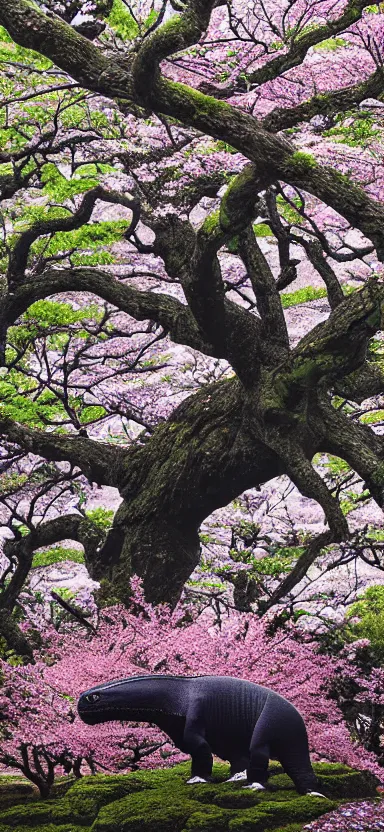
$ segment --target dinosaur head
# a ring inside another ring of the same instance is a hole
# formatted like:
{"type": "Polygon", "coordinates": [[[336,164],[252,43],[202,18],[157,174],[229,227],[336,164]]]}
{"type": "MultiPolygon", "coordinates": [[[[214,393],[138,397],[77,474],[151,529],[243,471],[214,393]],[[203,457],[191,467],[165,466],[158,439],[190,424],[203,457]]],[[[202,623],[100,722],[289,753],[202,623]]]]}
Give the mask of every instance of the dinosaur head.
{"type": "Polygon", "coordinates": [[[138,698],[132,696],[132,692],[128,686],[129,680],[125,679],[98,685],[87,690],[80,695],[78,702],[78,713],[83,722],[87,724],[92,725],[108,721],[120,721],[132,719],[129,715],[133,708],[138,706],[138,698]]]}
{"type": "Polygon", "coordinates": [[[80,717],[85,723],[92,725],[108,721],[150,721],[148,713],[158,706],[158,686],[160,677],[151,675],[135,676],[107,682],[98,685],[87,690],[81,694],[78,703],[78,712],[80,717]]]}

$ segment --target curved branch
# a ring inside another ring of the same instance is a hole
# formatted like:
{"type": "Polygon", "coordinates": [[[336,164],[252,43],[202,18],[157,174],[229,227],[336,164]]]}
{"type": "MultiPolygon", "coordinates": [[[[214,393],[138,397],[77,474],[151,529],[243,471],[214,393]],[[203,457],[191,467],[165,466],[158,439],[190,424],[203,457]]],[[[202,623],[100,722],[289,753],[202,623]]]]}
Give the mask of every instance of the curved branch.
{"type": "Polygon", "coordinates": [[[327,288],[327,295],[330,307],[333,310],[344,301],[345,297],[335,272],[324,256],[323,248],[321,244],[318,240],[307,240],[302,236],[293,235],[293,239],[303,247],[307,255],[309,260],[322,278],[327,288]]]}
{"type": "Polygon", "coordinates": [[[337,381],[334,385],[335,393],[343,398],[348,399],[354,402],[360,403],[367,399],[384,393],[384,372],[377,363],[365,361],[362,366],[352,373],[337,381]]]}
{"type": "Polygon", "coordinates": [[[13,39],[21,45],[39,52],[46,55],[56,65],[78,81],[82,87],[108,95],[107,90],[113,84],[114,94],[119,98],[130,99],[133,94],[133,87],[129,73],[129,65],[127,60],[111,62],[98,47],[79,33],[70,25],[55,15],[48,16],[27,0],[2,0],[0,8],[0,24],[6,28],[13,39]]]}
{"type": "Polygon", "coordinates": [[[306,575],[310,567],[319,556],[323,548],[335,542],[331,531],[326,531],[313,538],[307,545],[304,552],[298,559],[295,565],[288,575],[281,582],[277,588],[266,602],[259,602],[261,610],[265,612],[277,604],[291,592],[294,588],[306,575]]]}
{"type": "MultiPolygon", "coordinates": [[[[308,154],[296,152],[294,146],[284,138],[274,136],[263,129],[252,116],[230,105],[204,95],[182,84],[170,81],[159,75],[158,63],[164,54],[193,42],[206,25],[211,3],[195,3],[191,10],[161,26],[146,41],[140,51],[133,80],[131,60],[116,58],[113,63],[108,56],[57,18],[49,18],[25,0],[1,0],[0,21],[20,45],[37,50],[52,60],[85,87],[111,98],[123,99],[173,118],[204,133],[228,143],[253,161],[256,171],[267,180],[265,187],[278,179],[306,190],[322,200],[364,233],[375,245],[379,258],[384,259],[384,209],[382,205],[369,198],[361,188],[333,169],[319,164],[308,154]]],[[[366,4],[357,4],[359,10],[366,4]]]]}
{"type": "MultiPolygon", "coordinates": [[[[369,339],[382,327],[382,310],[384,298],[384,284],[371,277],[363,288],[355,292],[336,307],[327,320],[317,325],[303,338],[292,352],[292,361],[290,372],[284,378],[289,388],[289,396],[291,400],[299,390],[316,386],[321,379],[335,380],[351,373],[364,361],[369,339]]],[[[275,373],[274,380],[278,384],[278,377],[283,375],[280,369],[275,373]]]]}
{"type": "Polygon", "coordinates": [[[243,230],[255,216],[259,190],[263,183],[255,176],[253,165],[247,165],[245,169],[233,179],[222,198],[219,210],[207,216],[199,230],[195,233],[190,223],[171,214],[152,226],[156,232],[155,252],[163,258],[168,274],[179,278],[189,307],[203,336],[214,344],[216,352],[227,359],[244,382],[248,384],[258,371],[260,362],[260,324],[248,311],[226,299],[223,279],[217,254],[222,245],[237,232],[243,230]]]}
{"type": "Polygon", "coordinates": [[[41,275],[17,288],[14,294],[8,300],[5,312],[8,326],[12,323],[36,301],[56,293],[70,291],[91,292],[115,306],[137,320],[151,320],[163,327],[173,341],[191,347],[208,355],[219,358],[223,357],[209,341],[202,336],[190,310],[178,300],[162,293],[145,292],[123,284],[107,273],[96,269],[79,268],[77,269],[47,270],[41,275]]]}
{"type": "Polygon", "coordinates": [[[373,432],[369,426],[352,421],[339,410],[335,410],[327,399],[323,398],[319,403],[319,409],[327,431],[322,446],[323,451],[342,457],[356,472],[363,479],[373,498],[382,510],[384,506],[384,445],[383,438],[373,432]]]}
{"type": "Polygon", "coordinates": [[[294,40],[288,53],[278,56],[248,75],[248,83],[255,85],[260,85],[282,75],[290,69],[301,64],[310,48],[315,45],[345,30],[361,19],[363,10],[370,3],[365,0],[350,0],[339,17],[335,20],[329,20],[324,24],[302,33],[294,40]]]}
{"type": "Polygon", "coordinates": [[[269,447],[276,452],[283,461],[286,472],[292,481],[303,495],[317,501],[322,507],[330,528],[311,540],[291,571],[278,587],[263,608],[267,610],[276,604],[292,590],[306,574],[309,568],[319,555],[322,548],[333,543],[348,539],[349,535],[348,525],[337,499],[331,494],[324,481],[314,468],[297,441],[281,434],[280,430],[273,428],[267,430],[265,440],[269,447]]]}
{"type": "Polygon", "coordinates": [[[174,17],[158,29],[142,43],[132,67],[134,88],[139,97],[151,106],[155,89],[160,78],[160,72],[159,68],[161,61],[173,54],[196,44],[208,26],[215,0],[190,0],[183,14],[179,17],[174,17]]]}
{"type": "MultiPolygon", "coordinates": [[[[199,88],[213,96],[228,98],[238,93],[274,80],[293,68],[301,64],[305,58],[310,48],[323,41],[342,32],[361,19],[363,10],[370,4],[365,0],[350,0],[337,19],[328,21],[324,24],[311,28],[307,32],[303,31],[291,36],[291,46],[287,52],[269,60],[262,66],[247,74],[246,87],[243,79],[238,79],[235,83],[220,88],[208,82],[202,82],[199,88]]],[[[284,129],[280,127],[276,129],[284,129]]]]}
{"type": "Polygon", "coordinates": [[[292,127],[309,120],[314,116],[319,114],[330,116],[349,110],[367,98],[377,98],[384,93],[384,72],[383,67],[379,67],[369,78],[362,82],[342,89],[316,95],[295,107],[287,108],[276,108],[262,120],[262,124],[265,129],[274,133],[292,127]]]}
{"type": "MultiPolygon", "coordinates": [[[[370,278],[363,289],[344,299],[330,315],[328,319],[314,327],[299,343],[279,366],[264,374],[258,394],[258,412],[266,427],[279,424],[304,425],[309,417],[309,396],[318,389],[325,389],[360,367],[365,360],[368,341],[376,331],[382,328],[382,309],[384,293],[384,284],[370,278]]],[[[314,432],[318,435],[319,423],[314,428],[314,432]]]]}
{"type": "Polygon", "coordinates": [[[82,543],[85,549],[94,549],[102,536],[99,529],[89,519],[77,514],[73,514],[52,519],[38,526],[19,540],[7,540],[4,546],[4,553],[8,558],[17,559],[17,566],[9,583],[0,595],[0,608],[12,612],[32,565],[33,555],[37,549],[68,539],[76,540],[82,543]]]}
{"type": "Polygon", "coordinates": [[[265,257],[258,245],[251,225],[239,238],[239,252],[244,264],[255,295],[258,309],[261,319],[262,331],[260,347],[263,360],[267,366],[271,363],[276,366],[282,359],[286,358],[289,351],[289,340],[287,328],[279,293],[273,274],[265,257]]]}
{"type": "Polygon", "coordinates": [[[27,264],[30,249],[32,244],[41,236],[58,232],[67,232],[81,227],[89,221],[97,200],[123,205],[132,211],[132,221],[125,235],[133,233],[139,220],[140,213],[139,202],[135,199],[129,199],[123,194],[113,191],[108,191],[101,186],[97,186],[86,193],[77,211],[69,216],[42,221],[38,221],[25,231],[21,233],[10,255],[7,275],[10,287],[22,282],[27,264]]]}
{"type": "Polygon", "coordinates": [[[109,445],[78,436],[61,435],[28,428],[7,418],[2,417],[0,412],[0,434],[6,436],[8,440],[20,446],[26,451],[43,457],[48,460],[63,461],[68,461],[81,470],[90,482],[118,487],[123,475],[124,452],[109,445]]]}

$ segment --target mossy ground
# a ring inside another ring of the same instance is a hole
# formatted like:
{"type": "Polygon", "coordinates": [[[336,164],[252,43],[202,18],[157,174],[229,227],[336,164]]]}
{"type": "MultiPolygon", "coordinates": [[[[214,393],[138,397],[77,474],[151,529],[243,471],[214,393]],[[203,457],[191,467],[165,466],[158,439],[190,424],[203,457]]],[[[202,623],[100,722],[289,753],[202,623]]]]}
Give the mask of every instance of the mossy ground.
{"type": "MultiPolygon", "coordinates": [[[[315,769],[327,798],[298,796],[291,781],[277,764],[272,766],[268,790],[261,793],[242,789],[242,783],[224,783],[229,774],[229,766],[223,763],[215,763],[212,784],[187,785],[186,781],[190,775],[190,763],[186,762],[170,769],[137,772],[126,775],[101,775],[85,777],[76,782],[70,781],[64,795],[61,783],[57,796],[45,801],[23,799],[14,782],[9,782],[9,793],[13,790],[15,805],[3,809],[0,814],[0,832],[265,832],[298,832],[304,824],[337,807],[342,800],[377,797],[375,780],[371,775],[356,772],[340,764],[317,764],[315,769]]],[[[0,791],[4,790],[3,779],[0,791]]]]}

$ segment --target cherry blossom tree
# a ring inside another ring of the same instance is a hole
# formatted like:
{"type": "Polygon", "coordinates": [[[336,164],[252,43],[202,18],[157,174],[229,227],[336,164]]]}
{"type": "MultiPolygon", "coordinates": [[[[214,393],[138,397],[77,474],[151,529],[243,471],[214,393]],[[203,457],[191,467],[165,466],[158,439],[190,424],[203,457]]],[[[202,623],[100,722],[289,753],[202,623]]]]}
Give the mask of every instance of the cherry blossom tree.
{"type": "MultiPolygon", "coordinates": [[[[339,706],[329,695],[342,675],[352,678],[358,676],[349,661],[318,654],[315,644],[291,628],[268,636],[268,622],[239,612],[227,618],[220,629],[214,626],[212,614],[196,615],[195,610],[186,604],[178,604],[173,612],[167,605],[152,606],[145,601],[140,578],[132,578],[133,607],[129,612],[122,606],[103,610],[96,635],[82,635],[77,628],[67,628],[61,632],[44,630],[45,648],[34,665],[12,667],[3,660],[0,665],[2,684],[0,703],[0,762],[7,767],[18,768],[38,786],[43,796],[48,796],[56,771],[73,771],[79,777],[88,765],[93,773],[98,770],[134,770],[140,768],[165,767],[187,759],[156,726],[139,723],[108,723],[87,727],[76,714],[76,701],[81,691],[104,681],[145,673],[167,673],[181,675],[233,675],[271,687],[297,705],[306,722],[313,759],[343,762],[357,768],[370,770],[382,779],[382,771],[375,756],[353,742],[339,706]]],[[[370,695],[378,679],[361,678],[361,696],[370,695]]]]}
{"type": "Polygon", "coordinates": [[[359,2],[221,4],[206,0],[166,3],[89,3],[82,9],[94,25],[82,34],[78,3],[1,0],[2,50],[1,194],[4,206],[0,321],[2,466],[7,478],[3,496],[11,537],[7,544],[8,569],[1,596],[1,626],[7,640],[20,638],[9,619],[36,549],[68,539],[82,543],[90,576],[103,581],[105,597],[129,601],[129,575],[141,575],[147,600],[175,604],[200,558],[199,526],[209,514],[247,490],[286,473],[303,495],[319,502],[328,530],[306,541],[293,566],[268,597],[264,611],[287,597],[325,547],[354,540],[338,495],[332,492],[312,461],[316,454],[331,454],[345,462],[380,509],[383,504],[383,444],[380,434],[360,416],[359,405],[383,390],[380,346],[383,242],[382,96],[383,8],[359,2]],[[287,291],[302,268],[323,281],[329,317],[292,345],[284,313],[287,291]],[[105,535],[83,516],[84,494],[93,484],[118,488],[122,501],[105,535]],[[188,388],[179,381],[188,355],[211,368],[204,382],[188,388]],[[277,241],[277,275],[262,250],[264,235],[277,241]]]}

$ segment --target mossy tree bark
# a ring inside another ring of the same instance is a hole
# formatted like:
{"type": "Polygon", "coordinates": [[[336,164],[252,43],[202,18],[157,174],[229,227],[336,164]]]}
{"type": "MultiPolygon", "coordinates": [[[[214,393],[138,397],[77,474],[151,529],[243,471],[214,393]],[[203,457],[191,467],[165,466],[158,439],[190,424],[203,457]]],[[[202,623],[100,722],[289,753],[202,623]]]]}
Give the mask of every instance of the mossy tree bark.
{"type": "MultiPolygon", "coordinates": [[[[88,193],[73,217],[37,224],[21,234],[9,260],[7,293],[1,311],[3,328],[10,325],[34,301],[61,291],[90,291],[138,320],[150,320],[161,325],[174,341],[229,362],[235,372],[233,378],[206,387],[188,399],[141,445],[123,450],[79,436],[62,436],[29,429],[7,419],[0,420],[0,429],[8,440],[49,460],[67,460],[78,466],[90,481],[117,487],[123,499],[105,543],[84,545],[90,574],[110,581],[112,594],[126,602],[128,578],[133,571],[142,576],[148,601],[176,603],[184,584],[199,561],[198,527],[205,517],[246,489],[287,473],[303,494],[320,502],[330,529],[312,540],[290,575],[276,591],[268,606],[280,600],[302,577],[323,546],[348,538],[349,530],[340,506],[310,462],[316,451],[335,453],[348,461],[370,489],[378,505],[383,506],[384,482],[384,444],[369,428],[353,423],[330,404],[333,390],[359,401],[384,389],[383,375],[366,361],[368,341],[382,326],[384,285],[375,279],[346,299],[315,245],[308,252],[324,278],[332,311],[328,320],[314,328],[294,350],[290,348],[279,291],[288,274],[276,282],[253,234],[252,223],[259,206],[259,192],[280,181],[299,186],[332,207],[369,238],[379,258],[384,258],[384,207],[347,178],[298,151],[283,137],[273,134],[285,124],[283,111],[263,125],[247,113],[162,76],[158,67],[164,58],[195,43],[208,25],[213,2],[192,0],[183,14],[156,29],[130,57],[112,59],[56,17],[47,16],[26,0],[1,0],[0,20],[18,44],[41,52],[85,88],[124,102],[127,109],[143,115],[149,111],[170,116],[187,126],[230,143],[251,161],[232,181],[221,200],[220,210],[209,216],[197,232],[189,222],[171,214],[159,220],[145,214],[145,208],[121,195],[98,188],[88,193]],[[188,306],[166,295],[135,290],[97,269],[46,269],[43,275],[31,278],[26,270],[31,244],[41,235],[77,227],[89,219],[96,199],[123,204],[132,210],[132,233],[140,215],[155,233],[154,253],[162,258],[168,274],[180,281],[188,306]],[[222,246],[238,235],[238,249],[255,295],[259,318],[228,299],[217,253],[222,246]]],[[[364,3],[350,3],[340,18],[338,31],[360,17],[364,3]]],[[[291,65],[303,57],[309,47],[324,38],[322,27],[302,41],[291,65]]],[[[324,108],[318,95],[296,118],[310,117],[324,108]]],[[[345,107],[367,92],[367,83],[344,94],[345,107]]],[[[379,69],[370,80],[376,91],[384,82],[379,69]]],[[[84,541],[84,531],[73,522],[71,536],[84,541]]],[[[274,78],[287,68],[279,59],[274,78]]],[[[341,97],[332,105],[343,109],[341,97]]],[[[30,555],[37,542],[30,539],[30,555]]],[[[61,534],[58,525],[51,534],[61,534]]]]}

